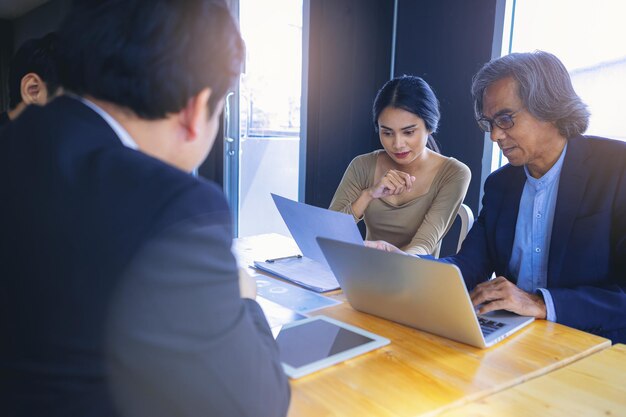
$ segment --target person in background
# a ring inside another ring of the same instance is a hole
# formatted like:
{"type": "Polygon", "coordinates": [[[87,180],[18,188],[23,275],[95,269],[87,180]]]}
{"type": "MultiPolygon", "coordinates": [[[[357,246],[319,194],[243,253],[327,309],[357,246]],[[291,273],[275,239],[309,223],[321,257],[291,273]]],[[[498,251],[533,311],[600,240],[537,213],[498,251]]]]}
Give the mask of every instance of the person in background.
{"type": "Polygon", "coordinates": [[[356,221],[364,220],[367,228],[366,240],[387,240],[411,254],[438,254],[441,241],[453,222],[466,193],[471,177],[470,171],[467,166],[453,158],[441,155],[432,135],[437,130],[440,117],[438,100],[429,85],[420,77],[405,75],[388,81],[378,92],[373,105],[373,123],[383,148],[368,154],[358,156],[350,163],[332,200],[330,209],[351,214],[356,221]]]}
{"type": "Polygon", "coordinates": [[[27,40],[18,50],[11,61],[9,71],[9,110],[0,114],[0,128],[17,118],[25,109],[29,105],[34,104],[42,106],[47,103],[61,92],[58,77],[56,50],[58,41],[56,33],[50,33],[41,38],[27,40]]]}
{"type": "MultiPolygon", "coordinates": [[[[583,135],[589,123],[589,111],[574,90],[567,70],[557,57],[547,52],[537,51],[533,53],[515,53],[488,62],[474,77],[472,91],[478,124],[499,146],[509,163],[490,175],[485,182],[483,208],[457,255],[440,260],[459,266],[470,292],[472,300],[479,314],[501,309],[560,323],[608,338],[618,344],[626,341],[626,142],[583,135]]],[[[395,251],[393,247],[383,242],[369,242],[370,246],[395,251]]]]}
{"type": "Polygon", "coordinates": [[[2,417],[33,416],[146,416],[285,416],[289,404],[290,388],[280,362],[278,348],[260,306],[255,302],[256,284],[249,276],[240,276],[231,250],[232,229],[228,206],[220,187],[189,174],[203,161],[215,141],[226,94],[239,77],[244,56],[243,41],[224,0],[94,0],[74,3],[59,30],[60,78],[66,93],[44,107],[33,106],[0,133],[0,138],[11,151],[0,153],[0,188],[3,194],[0,209],[0,406],[2,417]]]}

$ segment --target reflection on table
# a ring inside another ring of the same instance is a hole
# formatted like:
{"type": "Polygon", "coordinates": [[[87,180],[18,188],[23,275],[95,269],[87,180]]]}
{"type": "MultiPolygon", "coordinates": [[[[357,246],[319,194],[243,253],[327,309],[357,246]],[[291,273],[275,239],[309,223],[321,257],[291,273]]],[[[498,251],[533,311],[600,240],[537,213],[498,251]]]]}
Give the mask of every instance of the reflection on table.
{"type": "Polygon", "coordinates": [[[564,417],[581,416],[590,417],[599,416],[626,416],[626,345],[620,344],[592,355],[565,367],[497,394],[444,413],[444,417],[493,416],[525,417],[530,416],[560,416],[564,417]]]}
{"type": "MultiPolygon", "coordinates": [[[[292,397],[289,415],[294,417],[319,416],[408,416],[433,415],[485,397],[567,365],[610,346],[608,340],[561,325],[541,320],[536,322],[491,348],[482,350],[414,329],[354,310],[339,291],[329,295],[344,303],[315,311],[309,315],[322,314],[362,328],[391,340],[391,344],[387,346],[291,382],[292,397]]],[[[269,234],[237,239],[234,248],[241,265],[249,265],[253,260],[289,255],[298,250],[293,241],[280,235],[269,234]]]]}

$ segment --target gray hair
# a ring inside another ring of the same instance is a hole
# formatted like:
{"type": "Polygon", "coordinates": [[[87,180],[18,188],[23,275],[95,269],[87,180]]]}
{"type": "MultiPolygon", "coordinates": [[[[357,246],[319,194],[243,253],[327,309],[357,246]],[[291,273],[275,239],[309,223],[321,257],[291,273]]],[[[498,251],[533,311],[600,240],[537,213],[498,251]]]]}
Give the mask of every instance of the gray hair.
{"type": "Polygon", "coordinates": [[[530,53],[513,53],[493,60],[485,64],[473,78],[472,89],[472,94],[474,101],[474,110],[477,118],[482,117],[483,97],[484,91],[493,83],[503,78],[512,77],[518,83],[518,94],[526,109],[537,119],[548,122],[554,122],[560,134],[567,138],[583,133],[588,127],[590,114],[587,107],[573,89],[570,77],[565,67],[559,59],[552,54],[541,51],[537,51],[530,53]]]}

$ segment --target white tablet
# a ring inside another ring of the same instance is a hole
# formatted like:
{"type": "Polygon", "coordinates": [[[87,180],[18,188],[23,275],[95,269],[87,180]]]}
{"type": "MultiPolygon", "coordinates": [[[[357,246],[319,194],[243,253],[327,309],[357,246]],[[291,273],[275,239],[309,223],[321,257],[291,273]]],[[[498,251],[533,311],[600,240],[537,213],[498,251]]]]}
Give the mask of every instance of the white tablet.
{"type": "Polygon", "coordinates": [[[281,360],[286,374],[291,378],[295,379],[354,357],[369,351],[390,344],[389,340],[375,334],[328,317],[320,315],[284,325],[276,338],[279,347],[281,360]]]}

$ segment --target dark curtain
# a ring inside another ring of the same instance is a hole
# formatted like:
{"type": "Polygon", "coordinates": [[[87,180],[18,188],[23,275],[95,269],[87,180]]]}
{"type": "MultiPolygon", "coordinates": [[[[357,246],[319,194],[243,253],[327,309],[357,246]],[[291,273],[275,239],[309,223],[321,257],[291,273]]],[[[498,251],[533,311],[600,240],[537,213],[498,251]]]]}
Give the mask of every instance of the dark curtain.
{"type": "Polygon", "coordinates": [[[356,156],[381,147],[371,120],[371,108],[376,92],[390,78],[392,36],[393,30],[393,1],[385,0],[311,0],[310,5],[309,28],[310,32],[309,45],[306,147],[306,176],[305,203],[327,208],[349,162],[356,156]]]}
{"type": "MultiPolygon", "coordinates": [[[[499,34],[494,33],[497,16],[498,0],[467,1],[463,0],[425,0],[418,2],[411,0],[398,0],[398,14],[395,75],[410,74],[422,76],[432,86],[440,101],[442,115],[439,129],[435,137],[444,155],[451,156],[465,163],[473,173],[465,202],[477,216],[479,208],[483,177],[484,133],[477,128],[474,118],[470,89],[472,77],[483,64],[491,59],[494,40],[499,34]]],[[[446,256],[455,253],[460,228],[458,218],[443,242],[440,256],[446,256]]]]}
{"type": "Polygon", "coordinates": [[[0,22],[0,112],[4,112],[8,109],[9,99],[8,83],[9,65],[13,52],[13,30],[11,21],[1,19],[0,22]]]}

